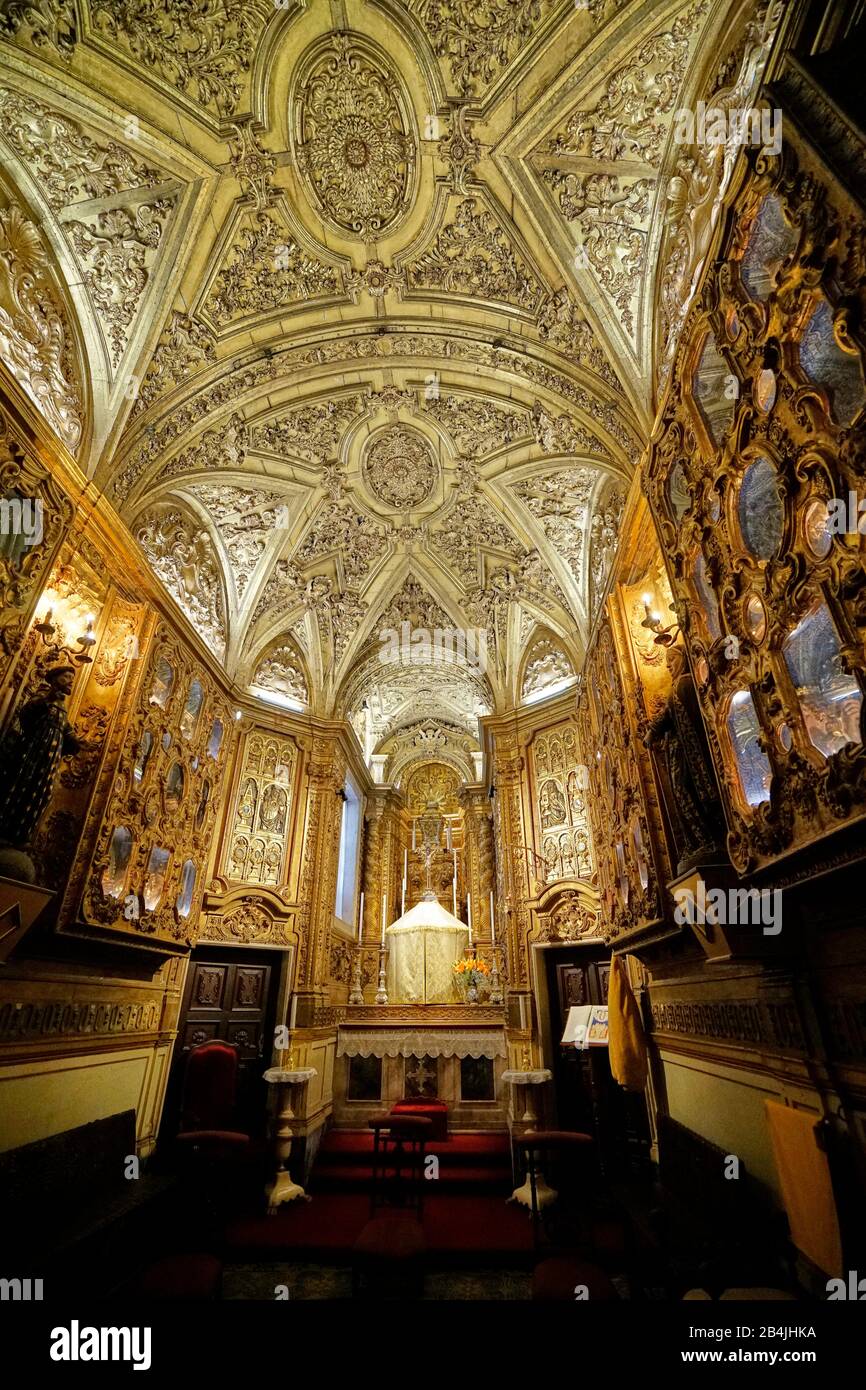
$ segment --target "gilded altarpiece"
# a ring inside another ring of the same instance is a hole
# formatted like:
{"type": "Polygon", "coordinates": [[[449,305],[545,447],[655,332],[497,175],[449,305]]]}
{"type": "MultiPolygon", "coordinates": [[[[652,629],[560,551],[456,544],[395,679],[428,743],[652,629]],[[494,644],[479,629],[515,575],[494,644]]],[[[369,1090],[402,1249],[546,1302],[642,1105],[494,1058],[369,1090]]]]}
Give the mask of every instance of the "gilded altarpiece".
{"type": "Polygon", "coordinates": [[[292,823],[292,797],[298,748],[293,739],[257,732],[246,738],[243,761],[235,802],[231,831],[224,854],[222,872],[230,882],[271,885],[275,887],[285,882],[285,870],[292,823]]]}
{"type": "Polygon", "coordinates": [[[578,754],[577,731],[573,722],[569,721],[537,735],[531,745],[531,759],[536,840],[543,862],[543,881],[548,885],[563,879],[590,879],[594,872],[594,855],[586,801],[587,780],[585,767],[578,754]]]}
{"type": "Polygon", "coordinates": [[[202,894],[205,886],[233,737],[231,710],[206,672],[164,626],[159,628],[143,663],[144,670],[96,840],[81,907],[82,922],[149,944],[178,949],[195,944],[202,894]]]}
{"type": "Polygon", "coordinates": [[[685,327],[660,430],[648,463],[648,491],[668,563],[678,616],[684,633],[726,806],[729,854],[738,873],[746,874],[863,816],[866,799],[866,751],[863,746],[863,694],[866,687],[866,547],[858,507],[866,482],[865,401],[866,219],[790,125],[779,157],[749,151],[736,199],[724,227],[715,274],[708,275],[685,327]]]}

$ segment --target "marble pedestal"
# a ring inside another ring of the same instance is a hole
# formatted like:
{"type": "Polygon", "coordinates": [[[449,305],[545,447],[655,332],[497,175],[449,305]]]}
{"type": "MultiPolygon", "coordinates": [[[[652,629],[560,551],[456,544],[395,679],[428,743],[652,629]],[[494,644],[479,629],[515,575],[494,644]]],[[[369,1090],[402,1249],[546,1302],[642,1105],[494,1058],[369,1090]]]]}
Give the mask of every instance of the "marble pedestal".
{"type": "Polygon", "coordinates": [[[272,1139],[275,1164],[275,1173],[265,1189],[268,1200],[268,1214],[273,1215],[280,1205],[297,1199],[310,1200],[302,1186],[293,1181],[287,1166],[292,1146],[295,1096],[317,1073],[316,1068],[287,1069],[272,1067],[263,1074],[265,1082],[278,1088],[272,1139]]]}
{"type": "MultiPolygon", "coordinates": [[[[535,1089],[552,1080],[552,1072],[547,1069],[523,1070],[505,1070],[501,1078],[512,1085],[512,1113],[511,1128],[512,1138],[538,1126],[536,1103],[540,1093],[535,1089]]],[[[539,1210],[556,1200],[557,1194],[547,1183],[542,1173],[536,1169],[536,1198],[539,1210]]],[[[528,1173],[523,1184],[515,1189],[508,1201],[513,1201],[532,1209],[531,1181],[528,1173]]]]}

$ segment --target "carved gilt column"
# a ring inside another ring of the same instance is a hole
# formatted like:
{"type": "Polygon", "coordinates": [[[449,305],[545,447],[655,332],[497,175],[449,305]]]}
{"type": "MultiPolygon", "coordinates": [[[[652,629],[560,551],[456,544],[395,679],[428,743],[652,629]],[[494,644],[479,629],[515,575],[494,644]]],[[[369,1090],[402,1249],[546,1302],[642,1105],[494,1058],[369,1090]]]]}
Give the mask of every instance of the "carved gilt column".
{"type": "Polygon", "coordinates": [[[495,841],[496,901],[502,907],[504,920],[499,927],[501,941],[505,948],[507,982],[506,999],[508,1028],[524,1036],[515,1040],[515,1047],[521,1045],[532,1026],[531,989],[528,949],[530,922],[528,903],[531,893],[524,847],[529,842],[522,797],[522,783],[525,761],[515,734],[496,736],[494,752],[494,801],[493,808],[495,841]]]}
{"type": "Polygon", "coordinates": [[[295,973],[295,991],[298,995],[297,1024],[302,1027],[313,1027],[317,1007],[324,1002],[328,985],[328,942],[333,921],[342,811],[342,802],[338,794],[343,784],[345,765],[336,740],[317,735],[313,742],[307,773],[307,797],[303,855],[299,898],[301,904],[299,957],[295,973]]]}

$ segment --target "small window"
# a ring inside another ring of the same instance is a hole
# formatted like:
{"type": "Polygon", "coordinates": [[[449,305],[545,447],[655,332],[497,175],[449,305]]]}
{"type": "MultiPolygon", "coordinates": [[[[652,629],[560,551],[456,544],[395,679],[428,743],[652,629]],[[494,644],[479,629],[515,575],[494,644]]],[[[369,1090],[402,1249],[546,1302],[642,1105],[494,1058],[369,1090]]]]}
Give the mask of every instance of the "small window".
{"type": "Polygon", "coordinates": [[[460,1075],[461,1097],[462,1101],[491,1102],[495,1099],[494,1070],[492,1059],[485,1057],[465,1057],[460,1060],[460,1075]]]}
{"type": "Polygon", "coordinates": [[[347,776],[343,790],[344,796],[334,915],[343,922],[354,925],[356,906],[355,902],[360,848],[361,795],[351,778],[347,776]]]}

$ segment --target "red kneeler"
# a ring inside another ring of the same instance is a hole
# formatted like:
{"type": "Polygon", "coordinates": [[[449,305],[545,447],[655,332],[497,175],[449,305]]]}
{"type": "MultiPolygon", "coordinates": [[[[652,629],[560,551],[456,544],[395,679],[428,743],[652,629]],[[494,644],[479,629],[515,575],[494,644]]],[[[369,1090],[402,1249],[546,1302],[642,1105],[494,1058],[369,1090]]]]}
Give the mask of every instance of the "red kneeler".
{"type": "Polygon", "coordinates": [[[431,1128],[429,1132],[430,1139],[434,1141],[447,1139],[448,1110],[447,1106],[443,1101],[436,1099],[404,1099],[393,1106],[390,1113],[394,1115],[399,1114],[424,1118],[431,1120],[431,1128]]]}

